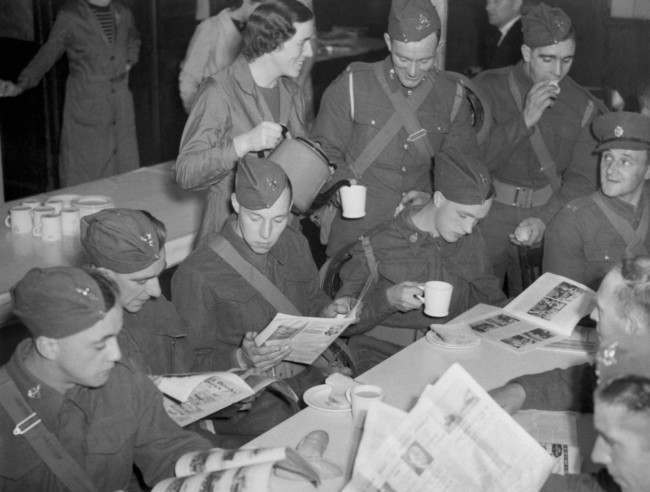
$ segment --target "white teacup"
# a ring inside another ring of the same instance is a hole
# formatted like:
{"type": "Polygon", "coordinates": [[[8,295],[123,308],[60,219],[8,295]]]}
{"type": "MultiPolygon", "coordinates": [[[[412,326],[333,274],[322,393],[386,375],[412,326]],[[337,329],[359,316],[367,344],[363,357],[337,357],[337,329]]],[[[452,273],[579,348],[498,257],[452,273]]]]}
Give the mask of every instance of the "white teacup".
{"type": "Polygon", "coordinates": [[[5,225],[11,228],[12,233],[21,234],[26,234],[32,232],[32,210],[29,206],[21,205],[19,206],[15,206],[11,208],[9,214],[5,219],[5,225]]]}
{"type": "Polygon", "coordinates": [[[21,205],[29,207],[31,209],[41,206],[41,201],[40,201],[36,199],[28,199],[21,202],[21,205]]]}
{"type": "Polygon", "coordinates": [[[32,234],[36,237],[40,237],[42,233],[41,226],[41,220],[44,215],[52,214],[56,213],[53,207],[45,206],[37,206],[32,211],[33,223],[32,234]]]}
{"type": "Polygon", "coordinates": [[[424,304],[424,312],[427,316],[436,317],[444,317],[449,315],[449,307],[453,290],[453,285],[447,282],[441,281],[429,281],[420,287],[424,292],[424,296],[417,296],[424,304]]]}
{"type": "Polygon", "coordinates": [[[365,186],[356,184],[348,186],[342,186],[340,189],[340,193],[343,217],[352,219],[364,217],[366,213],[365,209],[366,201],[366,195],[367,191],[365,186]]]}
{"type": "Polygon", "coordinates": [[[39,226],[41,235],[43,241],[49,242],[53,242],[61,240],[62,235],[61,218],[60,214],[46,214],[41,217],[41,222],[39,226]]]}
{"type": "Polygon", "coordinates": [[[78,236],[80,233],[80,211],[76,208],[72,207],[62,209],[61,214],[61,227],[63,236],[78,236]]]}
{"type": "Polygon", "coordinates": [[[81,197],[81,195],[75,194],[59,194],[49,197],[48,201],[61,201],[63,205],[62,209],[63,208],[69,208],[72,206],[72,202],[77,199],[81,197]]]}
{"type": "Polygon", "coordinates": [[[362,385],[364,384],[351,387],[350,392],[351,408],[354,427],[362,427],[368,410],[372,404],[382,400],[384,394],[381,387],[374,385],[362,385]]]}
{"type": "Polygon", "coordinates": [[[50,198],[43,204],[46,206],[50,206],[54,208],[56,214],[60,213],[62,209],[65,205],[63,201],[59,199],[54,198],[50,198]]]}

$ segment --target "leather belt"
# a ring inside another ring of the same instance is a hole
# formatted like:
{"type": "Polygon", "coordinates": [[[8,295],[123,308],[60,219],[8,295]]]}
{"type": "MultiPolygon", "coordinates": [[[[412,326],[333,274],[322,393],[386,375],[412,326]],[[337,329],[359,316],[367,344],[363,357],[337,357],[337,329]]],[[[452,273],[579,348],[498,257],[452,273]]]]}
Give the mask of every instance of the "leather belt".
{"type": "Polygon", "coordinates": [[[495,192],[494,200],[506,205],[524,208],[531,208],[545,205],[550,199],[553,194],[553,190],[550,184],[542,188],[536,189],[512,185],[493,179],[493,184],[495,192]]]}

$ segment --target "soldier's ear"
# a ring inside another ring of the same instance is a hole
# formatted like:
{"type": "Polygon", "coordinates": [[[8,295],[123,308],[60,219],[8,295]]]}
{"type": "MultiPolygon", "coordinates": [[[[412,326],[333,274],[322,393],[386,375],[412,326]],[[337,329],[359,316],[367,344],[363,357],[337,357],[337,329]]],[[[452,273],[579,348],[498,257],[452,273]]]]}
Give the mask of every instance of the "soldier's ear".
{"type": "Polygon", "coordinates": [[[392,50],[391,39],[389,34],[388,33],[384,33],[384,40],[387,46],[388,51],[391,52],[392,50]]]}
{"type": "Polygon", "coordinates": [[[236,195],[237,194],[233,193],[231,195],[231,203],[234,211],[238,214],[239,214],[240,210],[240,205],[238,201],[237,200],[236,195]]]}
{"type": "Polygon", "coordinates": [[[646,150],[646,167],[647,167],[644,177],[645,181],[646,180],[650,179],[650,150],[646,150]]]}
{"type": "Polygon", "coordinates": [[[532,49],[528,46],[524,44],[522,44],[521,49],[522,55],[524,62],[529,63],[531,59],[532,51],[532,49]]]}
{"type": "Polygon", "coordinates": [[[43,336],[39,336],[34,339],[34,346],[39,355],[46,359],[55,361],[60,351],[59,347],[58,340],[49,337],[43,336]]]}

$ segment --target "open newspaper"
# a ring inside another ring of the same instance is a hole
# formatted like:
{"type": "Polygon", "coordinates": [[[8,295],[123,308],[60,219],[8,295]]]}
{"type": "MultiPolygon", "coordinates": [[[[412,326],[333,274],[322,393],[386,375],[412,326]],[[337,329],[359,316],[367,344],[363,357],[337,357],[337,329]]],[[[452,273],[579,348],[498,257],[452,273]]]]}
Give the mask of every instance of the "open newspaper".
{"type": "Polygon", "coordinates": [[[485,391],[459,364],[454,364],[431,386],[427,386],[412,410],[406,414],[380,402],[368,408],[363,435],[356,458],[351,481],[343,489],[347,492],[376,491],[389,492],[415,491],[459,492],[516,492],[540,489],[551,471],[553,461],[547,452],[506,412],[485,391]]]}
{"type": "Polygon", "coordinates": [[[258,345],[286,345],[292,348],[291,352],[283,359],[287,361],[308,364],[312,364],[347,327],[356,321],[356,315],[352,313],[344,317],[330,318],[297,316],[278,313],[264,329],[256,336],[255,340],[258,345]]]}
{"type": "Polygon", "coordinates": [[[577,414],[570,412],[562,412],[531,410],[517,412],[514,416],[515,420],[535,439],[539,442],[554,460],[554,464],[551,472],[560,475],[580,473],[582,462],[578,438],[577,414]]]}
{"type": "Polygon", "coordinates": [[[568,278],[550,273],[545,273],[523,292],[502,309],[498,308],[468,321],[470,328],[480,336],[497,343],[515,352],[522,353],[560,341],[567,339],[580,319],[591,312],[594,306],[595,294],[591,289],[568,278]]]}
{"type": "Polygon", "coordinates": [[[163,402],[164,408],[172,419],[180,426],[185,426],[240,401],[252,396],[262,389],[277,381],[266,376],[240,370],[229,372],[216,372],[196,374],[182,374],[163,376],[152,376],[153,382],[164,395],[163,402]]]}
{"type": "Polygon", "coordinates": [[[153,488],[153,492],[199,492],[212,491],[257,492],[269,489],[269,483],[271,472],[274,467],[300,476],[316,485],[320,483],[319,475],[310,464],[295,451],[287,447],[245,449],[233,450],[214,448],[210,450],[187,453],[179,458],[175,467],[175,478],[169,478],[160,482],[153,488]]]}

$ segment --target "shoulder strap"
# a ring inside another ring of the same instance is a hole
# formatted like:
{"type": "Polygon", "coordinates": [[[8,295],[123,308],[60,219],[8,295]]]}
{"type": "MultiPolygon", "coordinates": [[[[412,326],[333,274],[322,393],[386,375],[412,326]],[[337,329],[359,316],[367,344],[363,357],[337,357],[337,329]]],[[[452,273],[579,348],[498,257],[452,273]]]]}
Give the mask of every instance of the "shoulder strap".
{"type": "Polygon", "coordinates": [[[371,278],[375,281],[379,278],[378,271],[378,263],[374,254],[374,251],[368,236],[364,235],[360,238],[363,248],[370,274],[371,278]]]}
{"type": "Polygon", "coordinates": [[[209,241],[209,245],[213,251],[225,261],[251,285],[268,302],[279,312],[292,315],[301,316],[300,312],[294,305],[267,277],[240,255],[228,240],[219,234],[213,239],[209,241]]]}
{"type": "Polygon", "coordinates": [[[463,99],[465,90],[463,84],[463,83],[460,79],[456,85],[456,91],[451,111],[450,112],[450,122],[453,123],[457,116],[461,106],[463,99]]]}
{"type": "Polygon", "coordinates": [[[584,128],[589,122],[590,121],[595,109],[595,105],[591,99],[589,99],[581,122],[581,128],[584,128]]]}
{"type": "Polygon", "coordinates": [[[30,407],[3,366],[0,370],[0,404],[15,423],[13,431],[13,436],[23,436],[40,458],[57,478],[72,492],[99,492],[88,475],[63,447],[57,438],[47,429],[38,416],[30,407]]]}
{"type": "Polygon", "coordinates": [[[598,193],[593,193],[592,198],[593,200],[603,213],[609,222],[626,244],[626,255],[632,255],[647,254],[644,242],[648,232],[648,223],[650,219],[650,203],[646,200],[638,228],[634,230],[631,225],[612,210],[598,193]]]}
{"type": "Polygon", "coordinates": [[[350,117],[353,122],[355,115],[355,109],[354,86],[354,79],[353,72],[349,66],[348,69],[348,80],[349,84],[348,85],[349,93],[350,113],[350,117]]]}
{"type": "MultiPolygon", "coordinates": [[[[529,138],[533,150],[541,166],[542,171],[549,181],[553,191],[557,192],[561,187],[561,180],[557,172],[557,167],[555,162],[543,139],[540,131],[538,125],[534,125],[533,132],[529,138]]],[[[515,79],[513,69],[511,69],[508,76],[508,83],[511,94],[519,111],[523,113],[523,98],[515,79]]]]}

